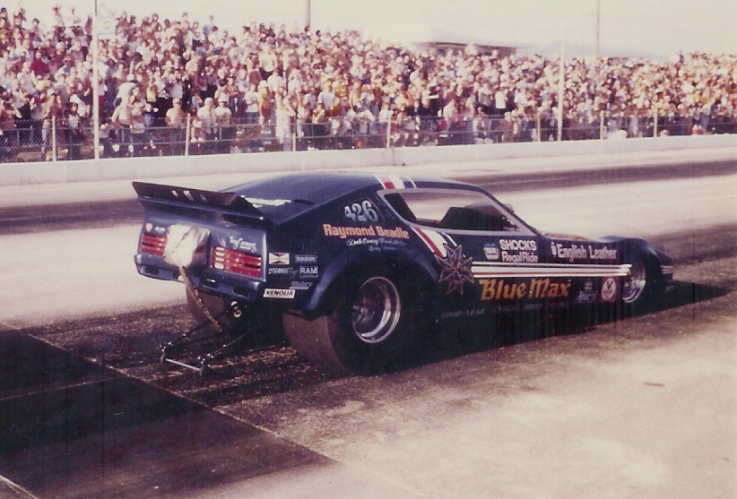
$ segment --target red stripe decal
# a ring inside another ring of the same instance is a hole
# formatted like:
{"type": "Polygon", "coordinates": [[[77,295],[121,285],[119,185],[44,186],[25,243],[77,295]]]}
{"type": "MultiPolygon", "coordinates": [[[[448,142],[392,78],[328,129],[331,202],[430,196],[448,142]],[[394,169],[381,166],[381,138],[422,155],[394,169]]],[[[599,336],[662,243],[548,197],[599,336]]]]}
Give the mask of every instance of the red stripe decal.
{"type": "Polygon", "coordinates": [[[431,249],[433,252],[439,256],[442,256],[442,252],[440,250],[430,238],[420,229],[414,228],[414,230],[425,242],[431,249]]]}
{"type": "Polygon", "coordinates": [[[385,189],[394,189],[395,187],[394,183],[393,183],[389,177],[385,177],[381,176],[380,179],[385,189]]]}

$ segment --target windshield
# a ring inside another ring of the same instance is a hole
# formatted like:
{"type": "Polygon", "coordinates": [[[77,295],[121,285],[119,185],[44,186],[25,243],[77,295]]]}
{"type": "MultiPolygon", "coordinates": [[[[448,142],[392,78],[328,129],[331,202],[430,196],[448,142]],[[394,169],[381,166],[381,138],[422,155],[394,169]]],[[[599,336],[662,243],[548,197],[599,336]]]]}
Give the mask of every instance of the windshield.
{"type": "Polygon", "coordinates": [[[382,193],[383,197],[399,216],[409,223],[452,231],[495,232],[525,234],[532,234],[531,230],[508,210],[495,200],[480,192],[455,189],[408,189],[400,191],[389,191],[382,193]]]}

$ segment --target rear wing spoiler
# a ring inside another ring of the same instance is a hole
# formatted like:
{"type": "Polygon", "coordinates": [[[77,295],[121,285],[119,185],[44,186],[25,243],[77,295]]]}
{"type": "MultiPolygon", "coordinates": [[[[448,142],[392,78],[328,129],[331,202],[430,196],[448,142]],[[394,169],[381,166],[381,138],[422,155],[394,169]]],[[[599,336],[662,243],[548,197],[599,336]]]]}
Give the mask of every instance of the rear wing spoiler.
{"type": "Polygon", "coordinates": [[[234,214],[243,215],[259,219],[265,220],[264,214],[242,196],[231,192],[220,192],[159,184],[140,182],[132,182],[133,187],[141,201],[150,200],[155,201],[173,202],[178,204],[209,208],[229,211],[234,214]]]}

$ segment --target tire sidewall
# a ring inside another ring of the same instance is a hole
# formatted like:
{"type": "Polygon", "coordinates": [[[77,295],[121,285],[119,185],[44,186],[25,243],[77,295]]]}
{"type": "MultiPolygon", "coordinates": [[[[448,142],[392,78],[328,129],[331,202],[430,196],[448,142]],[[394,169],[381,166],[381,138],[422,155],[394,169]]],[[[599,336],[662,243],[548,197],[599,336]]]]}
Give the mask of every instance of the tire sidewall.
{"type": "MultiPolygon", "coordinates": [[[[655,286],[654,280],[655,276],[652,262],[646,257],[641,256],[632,260],[632,265],[641,264],[644,266],[645,276],[645,283],[644,287],[637,298],[630,302],[626,302],[621,294],[619,302],[622,309],[626,315],[635,315],[646,312],[652,304],[655,286]]],[[[620,294],[624,291],[624,281],[622,282],[620,294]]]]}
{"type": "Polygon", "coordinates": [[[420,298],[420,290],[416,282],[406,276],[399,278],[395,275],[384,272],[363,273],[360,278],[340,286],[336,291],[334,308],[328,316],[328,326],[331,343],[337,357],[341,359],[347,370],[362,374],[368,374],[390,370],[396,367],[396,362],[423,330],[424,316],[420,298]],[[400,305],[400,317],[394,330],[383,340],[373,343],[364,342],[355,332],[351,321],[352,305],[361,286],[372,277],[382,277],[390,281],[397,288],[400,305]]]}

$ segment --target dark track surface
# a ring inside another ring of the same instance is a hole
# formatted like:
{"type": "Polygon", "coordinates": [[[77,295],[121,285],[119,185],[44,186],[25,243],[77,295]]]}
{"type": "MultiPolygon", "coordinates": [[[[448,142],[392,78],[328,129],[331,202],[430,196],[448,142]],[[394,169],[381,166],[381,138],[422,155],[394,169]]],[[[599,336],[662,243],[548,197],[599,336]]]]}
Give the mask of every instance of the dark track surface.
{"type": "Polygon", "coordinates": [[[302,466],[326,464],[328,459],[255,428],[208,409],[205,405],[190,401],[106,367],[109,362],[93,363],[74,353],[61,350],[24,333],[6,332],[0,335],[0,473],[36,496],[60,498],[99,497],[183,497],[234,481],[302,466]]]}

